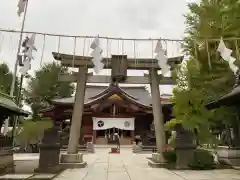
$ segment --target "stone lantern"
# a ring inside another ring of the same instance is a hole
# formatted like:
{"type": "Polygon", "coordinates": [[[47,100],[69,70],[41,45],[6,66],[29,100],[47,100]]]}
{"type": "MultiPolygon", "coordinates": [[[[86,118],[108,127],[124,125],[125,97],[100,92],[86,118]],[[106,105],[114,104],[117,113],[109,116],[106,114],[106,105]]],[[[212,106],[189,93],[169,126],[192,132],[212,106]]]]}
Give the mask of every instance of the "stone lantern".
{"type": "Polygon", "coordinates": [[[194,150],[196,149],[196,145],[194,137],[194,134],[188,130],[184,129],[182,125],[183,124],[176,124],[175,128],[176,134],[174,145],[175,147],[177,157],[176,168],[181,169],[187,169],[188,167],[188,165],[192,160],[194,156],[194,150]]]}

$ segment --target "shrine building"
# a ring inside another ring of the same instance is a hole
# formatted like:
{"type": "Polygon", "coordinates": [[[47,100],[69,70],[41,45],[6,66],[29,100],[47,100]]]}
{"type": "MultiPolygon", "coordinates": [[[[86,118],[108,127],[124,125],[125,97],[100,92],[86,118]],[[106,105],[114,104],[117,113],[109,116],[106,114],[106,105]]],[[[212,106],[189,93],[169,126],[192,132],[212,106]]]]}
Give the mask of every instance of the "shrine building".
{"type": "MultiPolygon", "coordinates": [[[[96,144],[107,144],[112,142],[114,137],[113,134],[117,132],[120,137],[120,143],[123,145],[130,145],[136,137],[144,136],[153,129],[152,123],[153,125],[152,101],[151,96],[145,86],[129,87],[111,84],[108,86],[100,86],[88,85],[86,86],[84,103],[84,111],[81,130],[82,138],[85,143],[91,141],[96,144]]],[[[41,111],[43,116],[52,118],[54,122],[58,125],[61,131],[64,131],[69,126],[71,119],[75,98],[70,96],[69,98],[55,99],[51,100],[49,108],[41,111]]],[[[164,116],[164,120],[168,121],[171,117],[172,104],[169,100],[169,98],[162,98],[158,100],[162,102],[162,109],[164,116]]]]}

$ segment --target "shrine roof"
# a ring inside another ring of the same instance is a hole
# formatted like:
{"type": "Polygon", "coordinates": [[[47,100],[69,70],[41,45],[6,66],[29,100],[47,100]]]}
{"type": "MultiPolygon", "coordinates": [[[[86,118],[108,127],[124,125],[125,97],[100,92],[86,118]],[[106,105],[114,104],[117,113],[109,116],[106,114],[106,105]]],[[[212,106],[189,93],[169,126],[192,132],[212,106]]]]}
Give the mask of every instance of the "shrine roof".
{"type": "Polygon", "coordinates": [[[218,108],[222,106],[231,106],[235,104],[239,104],[240,96],[240,87],[239,85],[235,87],[232,91],[225,95],[220,98],[219,100],[213,101],[206,105],[205,107],[210,110],[213,109],[218,108]]]}
{"type": "MultiPolygon", "coordinates": [[[[151,106],[152,102],[150,93],[148,91],[145,86],[129,87],[131,86],[119,86],[121,87],[111,85],[109,86],[101,86],[87,85],[86,89],[85,94],[84,104],[89,104],[94,102],[98,100],[98,99],[102,99],[102,98],[106,93],[119,89],[121,93],[129,99],[144,106],[151,106]],[[114,90],[114,86],[116,89],[114,90]]],[[[68,97],[70,98],[54,99],[53,98],[52,103],[55,104],[73,104],[74,102],[74,97],[68,97]]],[[[163,101],[163,104],[172,104],[169,102],[165,101],[163,101]]],[[[113,94],[117,94],[119,92],[117,91],[113,94]]]]}
{"type": "Polygon", "coordinates": [[[13,114],[27,116],[31,113],[25,111],[18,107],[16,103],[14,102],[12,97],[8,95],[1,92],[0,93],[0,108],[8,109],[13,114]]]}

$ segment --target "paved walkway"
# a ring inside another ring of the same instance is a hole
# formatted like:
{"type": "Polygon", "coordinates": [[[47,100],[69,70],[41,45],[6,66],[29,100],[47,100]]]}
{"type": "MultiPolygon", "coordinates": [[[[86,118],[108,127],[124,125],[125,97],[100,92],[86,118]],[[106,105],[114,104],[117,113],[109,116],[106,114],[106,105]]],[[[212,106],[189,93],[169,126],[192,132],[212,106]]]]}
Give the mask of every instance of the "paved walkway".
{"type": "Polygon", "coordinates": [[[97,153],[93,154],[84,155],[84,160],[88,162],[88,167],[81,169],[70,169],[66,170],[57,177],[56,176],[55,180],[115,180],[176,180],[234,180],[240,180],[240,171],[234,170],[223,170],[201,171],[171,171],[164,169],[150,168],[147,163],[146,157],[151,156],[148,154],[134,154],[128,149],[122,149],[121,154],[108,154],[108,149],[97,149],[97,153]]]}

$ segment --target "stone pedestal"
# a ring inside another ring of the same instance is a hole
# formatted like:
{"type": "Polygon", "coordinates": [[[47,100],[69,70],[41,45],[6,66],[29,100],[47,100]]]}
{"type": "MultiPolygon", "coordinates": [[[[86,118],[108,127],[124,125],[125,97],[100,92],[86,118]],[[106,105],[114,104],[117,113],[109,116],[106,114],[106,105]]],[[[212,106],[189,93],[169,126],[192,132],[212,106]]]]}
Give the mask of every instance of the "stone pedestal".
{"type": "Polygon", "coordinates": [[[142,145],[138,144],[137,145],[135,141],[133,144],[133,153],[138,153],[142,152],[142,145]]]}
{"type": "Polygon", "coordinates": [[[189,163],[192,162],[192,161],[194,157],[194,153],[195,149],[176,149],[176,157],[177,155],[176,164],[176,169],[181,169],[181,170],[185,169],[189,169],[189,163]]]}
{"type": "Polygon", "coordinates": [[[157,163],[165,163],[165,161],[163,155],[159,153],[153,153],[152,156],[152,160],[157,163]]]}
{"type": "Polygon", "coordinates": [[[218,161],[233,166],[240,166],[240,148],[237,148],[233,149],[235,148],[222,147],[218,147],[217,149],[217,153],[218,161]]]}
{"type": "Polygon", "coordinates": [[[35,172],[40,173],[57,173],[64,169],[59,165],[59,164],[60,146],[61,148],[60,144],[50,145],[46,145],[42,144],[38,147],[40,148],[40,152],[39,165],[37,169],[35,169],[35,172]]]}
{"type": "Polygon", "coordinates": [[[89,153],[94,153],[94,144],[92,142],[88,142],[87,144],[86,151],[89,153]]]}
{"type": "Polygon", "coordinates": [[[83,161],[83,154],[61,154],[60,159],[60,163],[61,167],[66,168],[84,168],[87,164],[87,163],[83,161]]]}
{"type": "Polygon", "coordinates": [[[166,163],[162,153],[153,153],[152,156],[148,161],[148,165],[154,168],[163,168],[165,164],[166,163]]]}
{"type": "Polygon", "coordinates": [[[6,149],[1,149],[0,152],[0,174],[9,173],[14,173],[15,168],[14,168],[15,166],[14,165],[13,152],[10,152],[6,149]]]}
{"type": "Polygon", "coordinates": [[[40,151],[39,165],[37,169],[35,169],[35,172],[48,173],[56,173],[62,170],[62,169],[59,164],[60,148],[61,148],[59,135],[58,134],[58,129],[54,127],[44,131],[44,136],[41,144],[39,145],[40,151]]]}
{"type": "Polygon", "coordinates": [[[174,144],[175,144],[176,155],[177,157],[176,164],[176,168],[179,169],[188,169],[189,167],[189,163],[192,162],[192,161],[194,157],[194,152],[196,148],[196,145],[193,133],[187,130],[185,130],[181,124],[177,124],[175,127],[176,135],[174,144]]]}
{"type": "Polygon", "coordinates": [[[11,150],[12,148],[12,143],[13,139],[9,137],[1,135],[0,136],[0,173],[13,173],[14,171],[14,166],[13,151],[11,150]]]}

